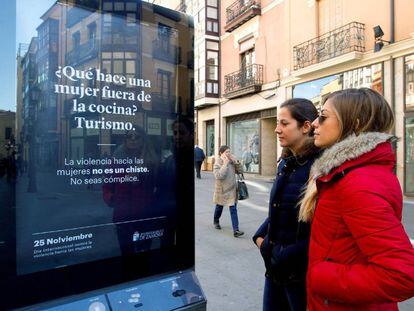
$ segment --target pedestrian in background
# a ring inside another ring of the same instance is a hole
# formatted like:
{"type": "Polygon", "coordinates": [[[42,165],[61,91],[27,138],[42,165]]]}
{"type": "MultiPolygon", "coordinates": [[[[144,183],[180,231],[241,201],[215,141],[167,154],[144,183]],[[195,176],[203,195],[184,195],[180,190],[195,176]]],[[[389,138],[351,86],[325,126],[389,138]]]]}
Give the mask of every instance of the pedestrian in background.
{"type": "Polygon", "coordinates": [[[319,116],[313,123],[315,130],[315,145],[326,150],[311,168],[311,177],[300,209],[300,220],[312,223],[309,251],[309,262],[307,279],[308,303],[309,311],[327,309],[332,310],[398,310],[397,302],[414,296],[414,251],[409,239],[401,223],[402,211],[402,194],[398,180],[394,173],[396,161],[392,145],[394,137],[388,134],[394,124],[394,116],[386,100],[378,93],[368,88],[341,90],[328,95],[319,116]]]}
{"type": "Polygon", "coordinates": [[[269,216],[260,227],[252,239],[259,248],[265,262],[266,270],[263,304],[263,310],[306,310],[306,284],[305,280],[306,274],[309,237],[309,225],[303,222],[298,222],[298,205],[302,196],[304,186],[308,179],[311,166],[320,152],[314,145],[312,122],[317,116],[317,110],[311,101],[305,99],[293,98],[283,103],[280,107],[277,118],[277,125],[275,131],[278,137],[280,144],[283,148],[277,171],[276,177],[270,194],[269,207],[269,216]]]}
{"type": "Polygon", "coordinates": [[[245,167],[245,171],[249,173],[250,165],[252,163],[253,157],[252,152],[246,147],[243,152],[242,157],[242,162],[245,167]]]}
{"type": "Polygon", "coordinates": [[[194,160],[196,172],[196,177],[199,179],[201,179],[201,166],[205,158],[205,155],[203,149],[202,149],[197,145],[195,145],[194,152],[194,160]]]}
{"type": "Polygon", "coordinates": [[[214,225],[216,229],[222,229],[219,222],[224,206],[229,206],[233,230],[234,237],[242,236],[245,232],[240,231],[237,210],[237,190],[236,173],[242,173],[242,168],[241,163],[230,152],[230,148],[224,144],[219,150],[219,156],[216,160],[214,165],[215,187],[213,202],[216,204],[214,215],[214,225]]]}

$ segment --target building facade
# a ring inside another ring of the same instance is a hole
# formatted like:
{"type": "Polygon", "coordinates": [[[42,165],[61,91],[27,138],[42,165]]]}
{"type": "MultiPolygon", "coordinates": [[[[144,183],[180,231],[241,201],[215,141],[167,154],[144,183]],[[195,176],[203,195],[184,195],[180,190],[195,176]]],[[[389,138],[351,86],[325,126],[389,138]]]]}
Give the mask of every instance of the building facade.
{"type": "MultiPolygon", "coordinates": [[[[196,100],[197,130],[198,144],[206,150],[215,149],[211,154],[217,154],[219,144],[227,144],[238,157],[243,159],[243,153],[250,152],[253,157],[249,172],[273,176],[281,149],[277,145],[275,133],[277,107],[285,100],[294,97],[306,97],[318,105],[324,96],[334,91],[348,88],[370,87],[384,95],[395,113],[396,121],[394,132],[400,139],[397,146],[397,174],[406,196],[414,196],[414,22],[410,15],[412,4],[409,0],[396,1],[388,0],[375,1],[313,0],[224,0],[218,2],[219,46],[219,97],[218,104],[212,101],[207,104],[200,98],[196,100]],[[214,137],[214,145],[209,137],[214,137]]],[[[208,16],[207,10],[210,4],[215,5],[216,1],[203,0],[168,3],[168,6],[179,9],[193,2],[206,8],[201,16],[208,16]]],[[[195,24],[196,32],[204,32],[207,39],[207,17],[204,22],[195,24]]],[[[209,59],[203,54],[195,50],[195,59],[209,59]]],[[[196,63],[195,70],[200,72],[200,63],[196,63]]]]}

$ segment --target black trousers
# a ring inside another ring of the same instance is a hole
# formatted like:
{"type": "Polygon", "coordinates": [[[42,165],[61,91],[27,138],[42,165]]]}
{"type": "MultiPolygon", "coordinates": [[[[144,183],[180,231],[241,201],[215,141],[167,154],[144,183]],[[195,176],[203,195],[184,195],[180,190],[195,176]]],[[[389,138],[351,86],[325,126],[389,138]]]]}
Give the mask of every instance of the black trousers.
{"type": "Polygon", "coordinates": [[[196,173],[197,178],[201,178],[201,166],[203,161],[195,161],[195,165],[196,173]]]}

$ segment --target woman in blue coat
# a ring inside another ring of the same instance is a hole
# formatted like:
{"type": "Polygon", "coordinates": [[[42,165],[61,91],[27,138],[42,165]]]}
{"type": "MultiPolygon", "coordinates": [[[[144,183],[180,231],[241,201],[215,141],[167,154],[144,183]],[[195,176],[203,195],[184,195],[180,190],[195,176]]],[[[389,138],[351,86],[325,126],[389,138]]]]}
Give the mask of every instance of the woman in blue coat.
{"type": "Polygon", "coordinates": [[[259,228],[254,236],[253,240],[260,250],[266,267],[263,310],[306,310],[306,286],[305,282],[309,239],[310,234],[309,225],[298,221],[299,203],[306,183],[309,177],[309,171],[315,159],[319,153],[318,149],[314,146],[312,121],[317,118],[318,113],[316,107],[307,99],[293,98],[283,103],[280,107],[275,131],[283,150],[279,163],[276,177],[270,194],[269,207],[269,216],[259,228]]]}

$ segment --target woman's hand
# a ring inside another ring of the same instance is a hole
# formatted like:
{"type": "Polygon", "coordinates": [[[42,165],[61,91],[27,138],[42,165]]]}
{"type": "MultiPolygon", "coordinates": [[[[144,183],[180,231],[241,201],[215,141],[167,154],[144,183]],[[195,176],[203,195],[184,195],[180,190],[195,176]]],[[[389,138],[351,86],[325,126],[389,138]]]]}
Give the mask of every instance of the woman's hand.
{"type": "Polygon", "coordinates": [[[229,160],[233,162],[234,164],[237,160],[236,157],[234,155],[230,154],[228,156],[229,160]]]}
{"type": "Polygon", "coordinates": [[[223,161],[223,165],[227,165],[229,162],[230,161],[226,154],[224,154],[224,153],[220,156],[223,161]]]}
{"type": "Polygon", "coordinates": [[[256,244],[259,249],[260,249],[262,244],[264,240],[262,237],[258,237],[256,240],[256,244]]]}

